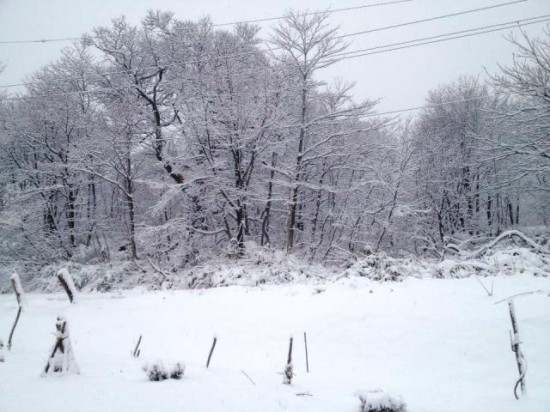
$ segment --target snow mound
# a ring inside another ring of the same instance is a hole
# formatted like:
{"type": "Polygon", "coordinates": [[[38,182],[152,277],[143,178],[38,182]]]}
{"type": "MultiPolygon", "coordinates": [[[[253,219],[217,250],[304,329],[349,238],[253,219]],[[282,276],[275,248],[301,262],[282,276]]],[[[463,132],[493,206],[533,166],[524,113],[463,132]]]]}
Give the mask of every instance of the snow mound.
{"type": "Polygon", "coordinates": [[[398,259],[390,257],[381,253],[368,256],[353,264],[347,269],[343,273],[340,277],[354,276],[365,277],[372,280],[379,281],[401,281],[407,277],[421,277],[422,273],[426,271],[426,267],[419,262],[416,262],[411,259],[398,259]]]}
{"type": "Polygon", "coordinates": [[[515,248],[498,248],[485,253],[482,257],[476,259],[470,258],[464,258],[446,259],[434,265],[434,277],[443,278],[462,278],[474,275],[485,276],[494,276],[492,275],[507,276],[525,274],[531,274],[535,276],[549,277],[550,259],[545,255],[537,252],[531,248],[513,247],[515,248]]]}
{"type": "Polygon", "coordinates": [[[368,390],[366,391],[360,391],[355,394],[360,398],[361,406],[361,412],[407,412],[406,406],[401,397],[395,395],[391,395],[381,390],[368,390]]]}

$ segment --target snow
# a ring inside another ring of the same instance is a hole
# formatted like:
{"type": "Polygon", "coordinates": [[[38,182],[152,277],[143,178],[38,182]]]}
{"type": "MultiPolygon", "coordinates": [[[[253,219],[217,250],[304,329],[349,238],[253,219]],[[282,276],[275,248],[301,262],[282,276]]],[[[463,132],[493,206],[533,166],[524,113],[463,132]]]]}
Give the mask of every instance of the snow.
{"type": "Polygon", "coordinates": [[[77,290],[72,278],[67,268],[63,268],[58,271],[58,277],[59,277],[64,280],[65,284],[66,284],[68,289],[68,293],[70,292],[71,296],[70,298],[72,302],[76,302],[77,296],[77,290]]]}
{"type": "MultiPolygon", "coordinates": [[[[500,243],[477,259],[470,259],[460,254],[451,255],[444,260],[419,259],[415,257],[397,258],[380,253],[362,257],[357,257],[337,266],[324,266],[318,263],[311,263],[297,255],[288,255],[283,251],[261,247],[251,242],[246,242],[246,255],[238,260],[222,256],[213,257],[198,265],[159,275],[159,269],[153,269],[143,261],[137,266],[130,262],[113,262],[86,265],[75,262],[57,263],[44,267],[38,272],[22,273],[23,285],[28,292],[58,292],[63,290],[56,274],[61,270],[68,271],[77,289],[82,292],[100,291],[104,292],[122,289],[131,289],[144,286],[150,289],[197,289],[226,286],[255,286],[281,284],[318,284],[321,289],[325,283],[335,280],[362,277],[380,281],[400,281],[408,277],[427,278],[461,278],[476,275],[489,287],[490,283],[482,279],[488,276],[515,276],[522,273],[550,278],[550,256],[535,252],[533,248],[509,247],[500,243]]],[[[5,282],[0,267],[0,293],[12,292],[11,283],[5,282]]]]}
{"type": "Polygon", "coordinates": [[[399,396],[391,395],[380,390],[367,390],[358,392],[357,395],[361,402],[361,412],[406,412],[406,406],[402,399],[399,396]]]}
{"type": "Polygon", "coordinates": [[[18,303],[19,306],[24,306],[25,300],[25,296],[21,283],[19,276],[15,271],[10,277],[10,278],[18,303]]]}
{"type": "MultiPolygon", "coordinates": [[[[11,351],[4,351],[5,363],[0,364],[0,411],[20,412],[80,411],[140,411],[187,410],[196,412],[211,411],[328,411],[357,412],[361,405],[357,392],[381,390],[385,393],[399,394],[411,412],[515,411],[546,412],[550,409],[550,350],[550,299],[547,292],[518,297],[515,301],[522,350],[529,365],[526,377],[528,397],[515,401],[512,389],[518,377],[514,354],[510,348],[510,321],[507,304],[494,304],[505,297],[534,290],[550,290],[550,279],[520,272],[513,276],[484,278],[488,284],[494,281],[494,295],[489,297],[474,278],[444,279],[406,277],[402,282],[377,282],[364,277],[345,277],[335,282],[258,286],[233,286],[215,289],[147,291],[143,289],[106,293],[80,293],[78,305],[71,305],[63,293],[27,294],[27,304],[11,351]],[[70,327],[75,358],[80,367],[80,375],[40,377],[50,353],[53,332],[58,313],[66,318],[70,327]],[[183,379],[151,383],[141,368],[145,362],[163,361],[166,365],[173,359],[186,361],[183,379]],[[310,373],[306,373],[304,342],[295,338],[292,362],[295,375],[291,385],[282,385],[281,370],[287,359],[289,335],[300,337],[307,331],[310,373]],[[208,370],[205,365],[214,334],[219,340],[208,370]],[[139,335],[143,335],[140,358],[134,358],[132,354],[139,335]]],[[[8,333],[18,304],[11,295],[0,295],[0,333],[8,333]]]]}
{"type": "Polygon", "coordinates": [[[67,319],[61,316],[58,316],[56,324],[56,331],[53,333],[55,337],[55,341],[49,353],[51,354],[47,362],[47,366],[41,376],[46,376],[49,374],[79,374],[80,370],[76,362],[72,346],[67,319]]]}

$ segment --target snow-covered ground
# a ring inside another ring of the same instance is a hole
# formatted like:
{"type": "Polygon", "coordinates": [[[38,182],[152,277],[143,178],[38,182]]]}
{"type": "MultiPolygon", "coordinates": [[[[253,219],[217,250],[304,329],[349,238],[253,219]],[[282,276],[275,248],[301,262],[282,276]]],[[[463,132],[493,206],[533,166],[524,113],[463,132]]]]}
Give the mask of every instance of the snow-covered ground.
{"type": "MultiPolygon", "coordinates": [[[[546,412],[550,410],[550,279],[519,273],[515,276],[482,278],[487,287],[494,281],[494,296],[489,298],[475,278],[451,279],[406,279],[402,282],[379,283],[365,278],[347,277],[332,283],[318,284],[243,286],[187,291],[133,291],[81,294],[72,306],[64,294],[28,294],[11,352],[3,349],[5,362],[0,364],[0,412],[99,411],[301,411],[360,411],[359,390],[379,389],[400,395],[411,412],[517,411],[546,412]],[[81,371],[80,375],[40,377],[54,341],[55,320],[59,313],[67,317],[75,356],[81,371]],[[510,295],[533,290],[546,291],[516,298],[515,303],[523,351],[529,365],[526,378],[528,396],[516,402],[512,390],[518,374],[514,355],[510,348],[508,304],[495,302],[510,295]],[[183,379],[149,382],[141,368],[145,362],[157,359],[164,361],[185,361],[186,369],[183,379]],[[283,385],[281,372],[285,366],[289,335],[294,335],[294,368],[296,375],[291,386],[283,385]],[[303,337],[305,331],[308,338],[310,373],[306,373],[303,337]],[[205,364],[214,334],[218,340],[209,370],[205,364]],[[143,337],[140,358],[131,355],[140,333],[143,337]]],[[[18,308],[14,295],[0,295],[0,335],[5,341],[18,308]]]]}

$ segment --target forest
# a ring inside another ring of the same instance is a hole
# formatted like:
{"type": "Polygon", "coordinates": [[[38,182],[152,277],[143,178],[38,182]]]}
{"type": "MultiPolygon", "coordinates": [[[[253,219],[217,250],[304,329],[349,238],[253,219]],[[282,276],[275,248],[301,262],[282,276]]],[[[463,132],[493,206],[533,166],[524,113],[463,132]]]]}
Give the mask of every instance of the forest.
{"type": "Polygon", "coordinates": [[[424,108],[414,112],[378,113],[377,100],[355,101],[352,84],[342,79],[324,81],[322,70],[348,58],[348,41],[330,24],[327,13],[302,14],[291,11],[273,27],[264,44],[258,27],[247,23],[228,28],[215,26],[208,18],[197,22],[179,20],[170,12],[149,11],[140,25],[131,25],[122,17],[94,30],[62,51],[62,57],[34,73],[25,83],[25,92],[17,95],[0,94],[0,272],[6,277],[15,269],[24,274],[58,262],[99,263],[128,262],[167,273],[194,266],[220,255],[239,261],[250,247],[279,250],[308,262],[331,266],[379,253],[397,257],[444,258],[471,244],[485,242],[512,228],[548,239],[550,196],[550,25],[541,37],[532,37],[520,29],[506,38],[515,48],[514,61],[483,79],[467,75],[427,92],[424,108]]]}

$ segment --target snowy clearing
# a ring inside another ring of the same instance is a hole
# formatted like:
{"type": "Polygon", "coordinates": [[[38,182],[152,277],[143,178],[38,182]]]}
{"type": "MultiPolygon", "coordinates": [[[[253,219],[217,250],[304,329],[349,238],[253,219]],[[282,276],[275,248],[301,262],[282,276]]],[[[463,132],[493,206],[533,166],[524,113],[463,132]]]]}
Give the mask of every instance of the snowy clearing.
{"type": "MultiPolygon", "coordinates": [[[[254,288],[237,286],[195,291],[152,291],[137,290],[104,294],[80,294],[78,304],[70,305],[65,294],[29,294],[10,352],[3,350],[5,362],[0,364],[0,412],[35,411],[154,411],[168,410],[213,411],[358,411],[360,407],[359,392],[379,389],[401,396],[410,411],[512,411],[547,412],[550,407],[550,352],[547,345],[550,340],[550,281],[546,278],[518,275],[513,277],[483,278],[484,283],[494,282],[495,294],[490,298],[474,278],[440,280],[409,278],[399,283],[380,283],[362,278],[349,278],[323,285],[270,285],[254,288]],[[69,324],[75,357],[81,371],[80,375],[40,377],[54,342],[55,320],[58,315],[65,316],[69,324]],[[509,338],[510,321],[507,303],[495,304],[500,299],[519,293],[539,289],[546,292],[516,298],[515,303],[523,352],[529,364],[526,379],[528,396],[516,402],[512,392],[518,373],[509,338]],[[185,362],[185,374],[182,379],[150,382],[141,368],[148,361],[185,362]],[[285,366],[289,335],[294,335],[293,361],[295,376],[292,385],[283,385],[281,372],[285,366]],[[308,332],[310,374],[306,373],[303,332],[308,332]],[[218,341],[209,369],[205,365],[214,334],[218,341]],[[131,357],[139,335],[143,335],[140,358],[131,357]]],[[[18,308],[14,295],[0,295],[0,321],[2,337],[7,335],[18,308]]]]}

